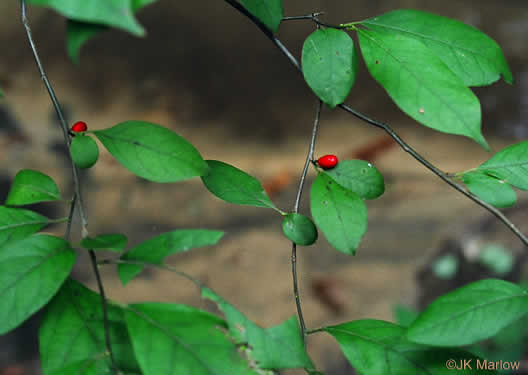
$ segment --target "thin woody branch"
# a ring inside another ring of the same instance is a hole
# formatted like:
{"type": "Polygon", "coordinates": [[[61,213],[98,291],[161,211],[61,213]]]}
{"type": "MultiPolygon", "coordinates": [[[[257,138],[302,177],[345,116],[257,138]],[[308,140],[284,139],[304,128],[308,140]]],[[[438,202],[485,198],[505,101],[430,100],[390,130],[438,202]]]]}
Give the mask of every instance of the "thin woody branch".
{"type": "MultiPolygon", "coordinates": [[[[401,139],[387,124],[374,120],[359,112],[341,103],[338,107],[343,110],[362,120],[370,125],[377,127],[383,130],[393,138],[404,151],[408,153],[419,162],[453,188],[468,198],[488,211],[496,217],[509,229],[517,236],[524,245],[528,247],[528,238],[499,210],[481,199],[450,179],[450,175],[442,171],[424,158],[416,151],[401,139]]],[[[298,72],[302,74],[302,70],[299,62],[284,45],[263,23],[250,13],[240,4],[234,0],[223,0],[251,20],[275,45],[288,59],[298,72]]],[[[312,19],[312,17],[308,17],[305,19],[312,19]]]]}

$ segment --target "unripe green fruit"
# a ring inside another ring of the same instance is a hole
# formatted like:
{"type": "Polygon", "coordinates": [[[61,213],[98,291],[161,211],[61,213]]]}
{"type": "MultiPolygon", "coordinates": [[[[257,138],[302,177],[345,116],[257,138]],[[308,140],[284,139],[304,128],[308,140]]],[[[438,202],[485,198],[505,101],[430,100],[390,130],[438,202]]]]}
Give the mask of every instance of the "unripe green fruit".
{"type": "Polygon", "coordinates": [[[79,134],[73,138],[70,149],[72,158],[76,166],[82,169],[90,168],[95,164],[98,158],[99,154],[98,146],[94,140],[89,136],[79,134]]]}
{"type": "Polygon", "coordinates": [[[317,229],[315,225],[311,219],[306,216],[299,214],[295,213],[291,213],[286,215],[284,219],[282,224],[283,232],[287,238],[298,245],[307,246],[312,245],[317,240],[318,234],[317,229]]]}

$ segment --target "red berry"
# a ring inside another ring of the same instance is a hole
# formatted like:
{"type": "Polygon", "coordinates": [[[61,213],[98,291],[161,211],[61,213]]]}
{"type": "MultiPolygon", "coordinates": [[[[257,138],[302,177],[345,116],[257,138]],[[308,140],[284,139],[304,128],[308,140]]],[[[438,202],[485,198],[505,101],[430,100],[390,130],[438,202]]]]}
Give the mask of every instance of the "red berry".
{"type": "Polygon", "coordinates": [[[85,132],[87,129],[87,125],[86,123],[82,121],[78,121],[71,128],[73,132],[85,132]]]}
{"type": "Polygon", "coordinates": [[[330,169],[335,167],[338,163],[338,159],[337,156],[333,155],[324,155],[317,160],[317,164],[322,168],[326,170],[326,169],[330,169]]]}

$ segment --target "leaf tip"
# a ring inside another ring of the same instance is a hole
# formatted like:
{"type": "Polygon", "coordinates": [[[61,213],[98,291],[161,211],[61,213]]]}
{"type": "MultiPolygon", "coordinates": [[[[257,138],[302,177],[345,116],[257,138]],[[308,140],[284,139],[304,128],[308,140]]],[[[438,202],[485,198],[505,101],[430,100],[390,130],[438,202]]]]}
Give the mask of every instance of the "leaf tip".
{"type": "Polygon", "coordinates": [[[482,134],[479,131],[479,133],[471,138],[474,140],[487,151],[490,152],[491,150],[491,149],[488,143],[482,134]]]}

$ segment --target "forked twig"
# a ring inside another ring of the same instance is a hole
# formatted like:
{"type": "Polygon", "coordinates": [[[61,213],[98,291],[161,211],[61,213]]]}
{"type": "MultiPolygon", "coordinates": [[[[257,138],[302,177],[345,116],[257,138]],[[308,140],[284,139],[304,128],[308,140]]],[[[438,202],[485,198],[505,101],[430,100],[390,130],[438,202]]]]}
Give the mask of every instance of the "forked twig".
{"type": "MultiPolygon", "coordinates": [[[[481,199],[450,179],[448,174],[442,171],[429,162],[416,151],[406,143],[387,125],[381,122],[374,120],[343,104],[338,107],[369,124],[382,129],[394,139],[402,149],[408,153],[420,163],[430,170],[450,186],[497,217],[501,222],[517,236],[524,245],[528,247],[528,238],[499,210],[481,199]]],[[[237,10],[253,22],[275,45],[288,59],[293,66],[302,74],[301,66],[297,60],[278,38],[258,19],[250,13],[240,4],[234,0],[223,0],[237,10]]],[[[311,19],[310,16],[305,19],[311,19]]]]}

